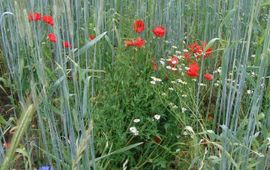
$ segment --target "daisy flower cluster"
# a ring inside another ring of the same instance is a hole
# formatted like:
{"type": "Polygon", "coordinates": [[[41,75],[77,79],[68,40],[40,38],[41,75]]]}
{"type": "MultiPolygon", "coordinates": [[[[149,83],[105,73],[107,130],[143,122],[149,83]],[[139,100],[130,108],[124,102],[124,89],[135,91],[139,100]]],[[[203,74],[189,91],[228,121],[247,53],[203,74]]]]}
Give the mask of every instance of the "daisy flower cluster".
{"type": "MultiPolygon", "coordinates": [[[[139,135],[139,131],[138,129],[140,125],[138,124],[142,121],[140,120],[142,119],[137,118],[133,119],[133,127],[132,125],[129,129],[129,131],[132,135],[137,136],[139,135]]],[[[162,115],[156,114],[152,117],[153,122],[154,121],[158,121],[157,122],[160,120],[161,116],[162,115]]],[[[143,123],[145,123],[144,121],[143,123]]]]}

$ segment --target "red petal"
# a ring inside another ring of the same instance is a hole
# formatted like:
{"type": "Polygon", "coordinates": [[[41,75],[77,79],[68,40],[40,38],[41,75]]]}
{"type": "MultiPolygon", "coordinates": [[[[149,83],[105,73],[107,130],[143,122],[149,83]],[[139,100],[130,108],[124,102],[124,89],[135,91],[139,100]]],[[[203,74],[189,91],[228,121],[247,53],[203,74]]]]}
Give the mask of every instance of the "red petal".
{"type": "Polygon", "coordinates": [[[135,32],[139,33],[143,32],[145,28],[144,23],[142,20],[135,20],[134,23],[134,28],[135,32]]]}

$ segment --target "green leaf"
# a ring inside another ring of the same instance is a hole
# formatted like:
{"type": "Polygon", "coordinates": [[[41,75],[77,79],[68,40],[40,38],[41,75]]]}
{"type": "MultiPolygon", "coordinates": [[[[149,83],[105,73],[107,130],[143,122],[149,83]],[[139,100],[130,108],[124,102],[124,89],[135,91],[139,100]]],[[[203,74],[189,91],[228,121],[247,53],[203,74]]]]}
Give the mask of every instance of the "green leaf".
{"type": "Polygon", "coordinates": [[[215,42],[220,40],[220,38],[214,38],[210,40],[206,46],[204,50],[204,52],[208,49],[212,47],[215,42]]]}
{"type": "Polygon", "coordinates": [[[24,134],[27,130],[30,123],[34,115],[35,111],[35,108],[32,103],[31,105],[29,105],[27,109],[21,115],[19,122],[18,127],[13,137],[12,136],[11,147],[8,151],[6,155],[5,156],[3,163],[0,170],[5,170],[9,169],[10,166],[14,156],[16,149],[18,146],[20,141],[24,134]]]}
{"type": "Polygon", "coordinates": [[[17,148],[15,152],[18,153],[20,153],[22,156],[27,158],[28,163],[29,167],[27,168],[32,169],[32,165],[31,158],[29,154],[25,148],[20,149],[22,148],[17,148]]]}
{"type": "Polygon", "coordinates": [[[96,158],[95,161],[96,162],[109,156],[116,154],[122,153],[138,146],[144,143],[142,142],[134,144],[128,146],[115,151],[100,157],[96,158]]]}
{"type": "Polygon", "coordinates": [[[80,55],[87,51],[88,49],[94,45],[99,41],[101,41],[99,40],[105,36],[107,32],[105,32],[101,34],[96,37],[95,39],[90,41],[80,49],[74,52],[76,53],[76,52],[80,54],[80,55]]]}
{"type": "Polygon", "coordinates": [[[0,16],[0,25],[1,25],[3,18],[5,15],[15,15],[13,13],[9,12],[5,12],[1,14],[3,15],[0,16]]]}

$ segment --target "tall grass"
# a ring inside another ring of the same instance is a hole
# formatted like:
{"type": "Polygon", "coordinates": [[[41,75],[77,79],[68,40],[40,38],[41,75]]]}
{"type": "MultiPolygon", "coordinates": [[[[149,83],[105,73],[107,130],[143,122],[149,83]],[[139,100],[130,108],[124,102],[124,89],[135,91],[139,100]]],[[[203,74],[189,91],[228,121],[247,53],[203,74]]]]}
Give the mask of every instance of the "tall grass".
{"type": "MultiPolygon", "coordinates": [[[[102,70],[96,70],[98,64],[96,61],[97,52],[88,48],[92,47],[105,35],[98,31],[96,39],[90,42],[87,37],[93,29],[87,24],[95,22],[93,11],[90,19],[90,7],[92,11],[96,7],[87,3],[81,4],[78,2],[71,3],[66,1],[1,1],[1,11],[6,11],[11,12],[15,15],[10,16],[6,15],[1,23],[2,41],[2,45],[6,60],[9,67],[10,77],[15,84],[14,89],[19,99],[19,104],[24,108],[26,103],[25,99],[29,96],[36,107],[37,116],[36,118],[39,131],[37,133],[33,131],[26,135],[24,140],[27,150],[33,150],[29,153],[32,158],[40,156],[38,164],[47,164],[51,165],[55,164],[57,169],[70,169],[72,160],[77,162],[72,167],[74,168],[81,166],[90,168],[92,165],[95,169],[95,159],[92,130],[85,130],[92,127],[91,118],[92,108],[89,102],[90,96],[94,97],[95,83],[97,76],[97,72],[102,72],[102,70]],[[27,18],[29,11],[40,12],[44,15],[53,15],[55,22],[54,27],[50,27],[40,22],[28,22],[27,18]],[[55,33],[58,40],[54,46],[46,40],[46,35],[51,32],[55,33]],[[69,41],[72,45],[72,49],[63,49],[60,39],[69,41]],[[42,96],[42,100],[37,102],[37,96],[42,96]],[[89,148],[78,152],[82,146],[89,148]],[[88,90],[92,87],[92,92],[88,90]],[[93,160],[90,165],[89,160],[93,160]]],[[[102,23],[101,18],[96,18],[98,23],[102,23]]]]}
{"type": "Polygon", "coordinates": [[[18,126],[18,129],[16,133],[13,138],[12,143],[12,147],[11,147],[6,155],[2,165],[1,164],[1,169],[5,170],[6,168],[7,170],[11,163],[12,165],[12,158],[13,158],[15,153],[15,149],[17,148],[20,141],[25,132],[29,125],[33,117],[34,113],[34,106],[32,105],[31,104],[23,114],[18,126]]]}
{"type": "MultiPolygon", "coordinates": [[[[208,128],[201,115],[203,108],[207,107],[206,114],[214,114],[213,129],[218,137],[215,142],[220,142],[221,158],[215,168],[224,169],[269,169],[269,153],[267,149],[267,137],[269,137],[269,120],[270,108],[268,103],[269,97],[266,93],[269,82],[269,74],[270,22],[269,5],[266,0],[196,0],[192,1],[160,0],[137,0],[133,1],[125,0],[78,0],[74,1],[56,0],[50,1],[46,0],[16,1],[2,0],[0,4],[0,13],[1,45],[8,71],[9,78],[13,85],[12,90],[15,103],[13,112],[13,116],[17,119],[22,116],[19,111],[26,109],[30,100],[34,103],[36,110],[36,117],[32,124],[37,125],[36,129],[29,129],[23,140],[24,146],[36,165],[50,164],[55,165],[55,169],[98,169],[95,162],[100,159],[96,157],[94,142],[95,123],[92,119],[95,112],[94,102],[101,88],[106,66],[116,62],[116,56],[124,54],[123,40],[138,36],[133,33],[131,25],[135,19],[143,19],[148,30],[141,35],[148,41],[145,48],[154,50],[147,52],[147,57],[166,57],[171,52],[167,51],[173,44],[184,48],[182,41],[190,43],[197,39],[206,41],[215,40],[213,47],[217,49],[214,53],[215,59],[203,61],[202,65],[208,65],[213,70],[220,66],[222,70],[221,79],[221,86],[216,90],[212,83],[209,89],[210,93],[207,106],[203,103],[204,92],[199,86],[195,86],[196,92],[195,103],[197,120],[203,126],[196,128],[197,132],[208,128]],[[27,18],[29,11],[37,12],[54,16],[55,25],[51,27],[41,22],[28,22],[27,18]],[[152,40],[151,30],[157,25],[163,25],[167,28],[166,42],[152,40]],[[50,43],[47,39],[47,33],[55,33],[58,39],[69,41],[73,47],[69,49],[63,48],[60,41],[55,44],[50,43]],[[216,97],[215,109],[211,108],[210,100],[216,97]],[[96,39],[90,42],[88,38],[89,34],[96,34],[96,39]],[[253,97],[246,97],[246,90],[253,90],[253,97]],[[254,79],[250,72],[254,72],[258,75],[254,79]],[[255,53],[255,58],[251,57],[255,53]]],[[[192,164],[200,163],[200,168],[205,160],[202,155],[212,156],[200,151],[195,151],[192,164]]],[[[0,164],[5,156],[4,149],[0,145],[0,164]]],[[[5,138],[3,133],[0,138],[5,138]]]]}

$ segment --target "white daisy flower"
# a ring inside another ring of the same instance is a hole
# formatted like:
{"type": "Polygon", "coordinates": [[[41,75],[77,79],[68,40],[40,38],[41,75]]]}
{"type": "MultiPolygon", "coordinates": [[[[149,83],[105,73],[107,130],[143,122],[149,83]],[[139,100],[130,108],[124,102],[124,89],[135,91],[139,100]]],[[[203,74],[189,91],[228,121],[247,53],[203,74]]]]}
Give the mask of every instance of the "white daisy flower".
{"type": "Polygon", "coordinates": [[[160,60],[160,64],[164,66],[165,64],[166,63],[162,60],[160,60]]]}
{"type": "Polygon", "coordinates": [[[181,53],[181,51],[175,51],[177,52],[175,53],[180,55],[181,53]]]}
{"type": "Polygon", "coordinates": [[[187,136],[188,134],[185,130],[183,133],[184,136],[187,136]]]}
{"type": "Polygon", "coordinates": [[[171,66],[166,66],[167,69],[171,70],[172,69],[171,66]]]}
{"type": "Polygon", "coordinates": [[[218,73],[221,73],[222,71],[220,66],[217,70],[218,73]]]}
{"type": "Polygon", "coordinates": [[[178,79],[175,81],[184,85],[186,85],[188,83],[180,79],[178,79]]]}
{"type": "Polygon", "coordinates": [[[188,52],[188,50],[186,49],[184,49],[183,52],[188,52]]]}
{"type": "Polygon", "coordinates": [[[180,55],[176,57],[179,59],[184,59],[184,56],[180,55]]]}
{"type": "Polygon", "coordinates": [[[151,84],[155,85],[156,83],[156,81],[150,81],[151,84]]]}
{"type": "Polygon", "coordinates": [[[249,95],[253,93],[253,91],[251,90],[247,90],[247,94],[249,95]]]}
{"type": "Polygon", "coordinates": [[[188,110],[187,109],[183,107],[182,109],[182,113],[184,113],[188,110]]]}
{"type": "Polygon", "coordinates": [[[186,94],[182,94],[184,95],[180,95],[185,98],[186,97],[188,96],[186,94]]]}
{"type": "Polygon", "coordinates": [[[191,126],[187,126],[183,129],[193,134],[195,133],[192,127],[191,126]]]}
{"type": "Polygon", "coordinates": [[[218,87],[220,84],[218,83],[214,83],[214,86],[218,87]]]}
{"type": "Polygon", "coordinates": [[[203,83],[199,83],[198,85],[204,87],[208,86],[207,85],[203,83]]]}
{"type": "Polygon", "coordinates": [[[139,123],[140,121],[140,119],[134,119],[133,122],[135,123],[139,123]]]}
{"type": "Polygon", "coordinates": [[[136,136],[140,133],[139,132],[136,127],[130,127],[129,129],[132,134],[136,136]]]}
{"type": "Polygon", "coordinates": [[[177,71],[177,68],[173,67],[174,68],[170,68],[172,69],[170,70],[177,71]]]}
{"type": "Polygon", "coordinates": [[[157,114],[155,116],[154,114],[154,119],[159,120],[161,116],[157,114]]]}
{"type": "Polygon", "coordinates": [[[176,105],[172,106],[172,109],[177,109],[178,107],[179,106],[176,105]]]}
{"type": "Polygon", "coordinates": [[[151,79],[154,81],[161,82],[162,80],[160,78],[154,77],[152,75],[151,79]]]}

